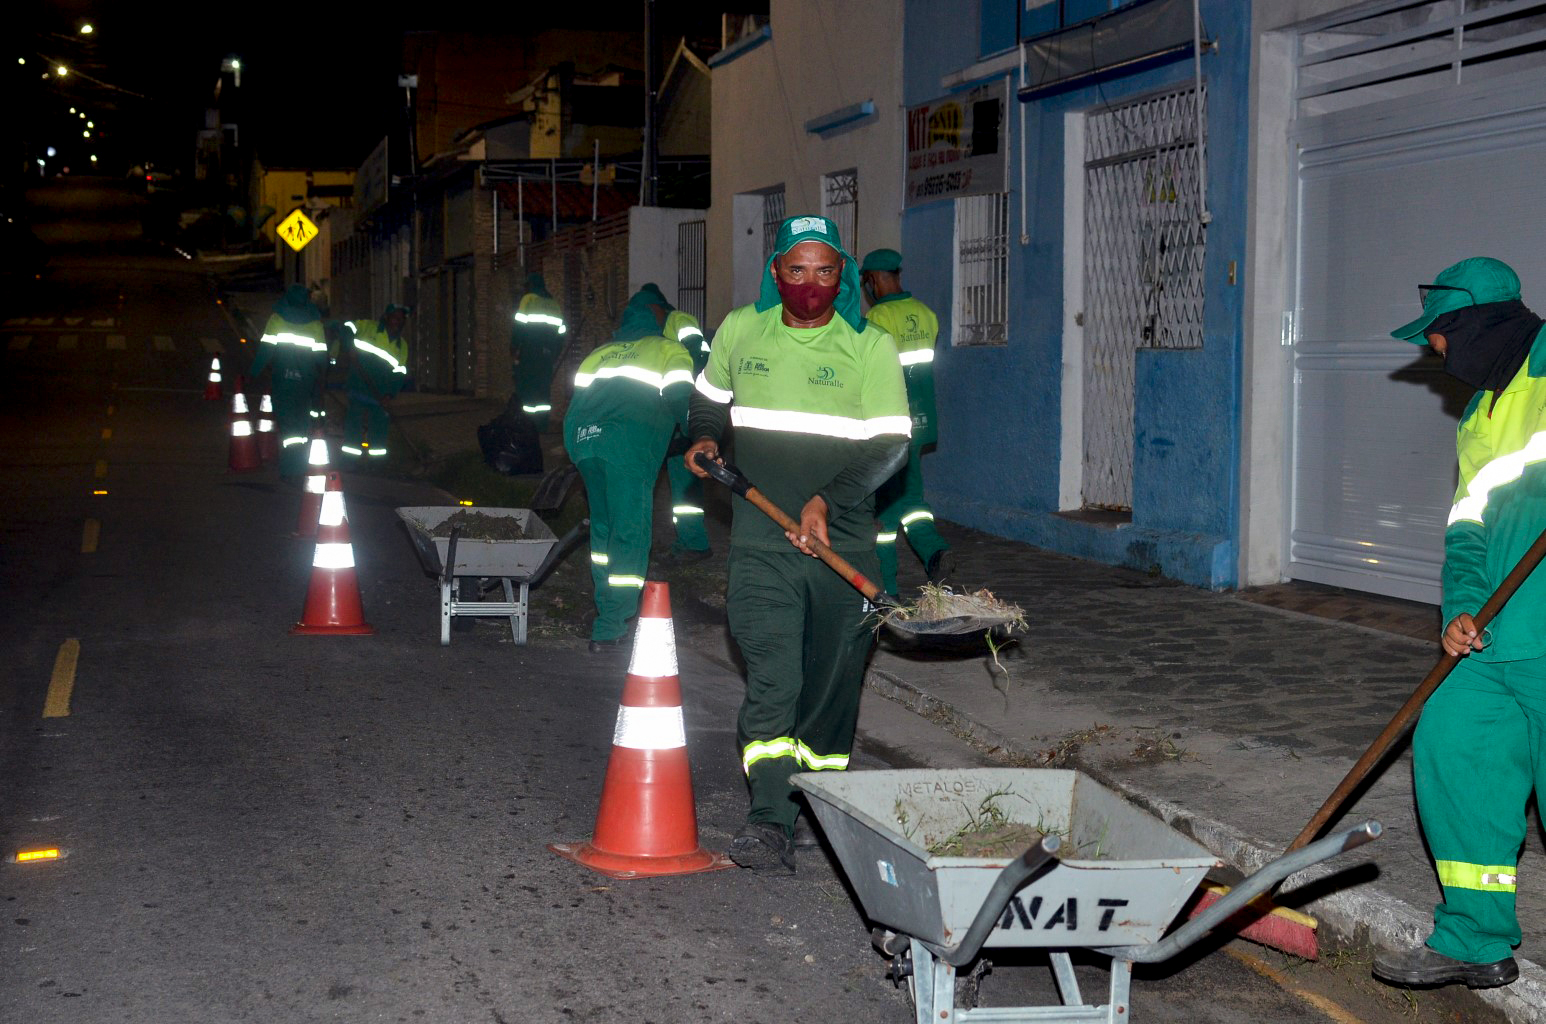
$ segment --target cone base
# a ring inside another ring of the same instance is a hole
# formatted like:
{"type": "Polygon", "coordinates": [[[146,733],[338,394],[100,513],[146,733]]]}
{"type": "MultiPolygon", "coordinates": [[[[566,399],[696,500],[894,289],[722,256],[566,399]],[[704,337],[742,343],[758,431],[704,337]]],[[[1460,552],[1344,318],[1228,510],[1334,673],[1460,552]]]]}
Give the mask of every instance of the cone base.
{"type": "Polygon", "coordinates": [[[688,854],[668,856],[638,856],[608,852],[597,849],[590,842],[549,844],[548,849],[560,856],[614,879],[624,880],[633,878],[691,874],[736,867],[727,855],[712,853],[700,847],[688,854]]]}
{"type": "Polygon", "coordinates": [[[304,623],[297,623],[289,632],[293,635],[373,635],[376,631],[373,626],[363,623],[355,625],[311,625],[304,623]]]}

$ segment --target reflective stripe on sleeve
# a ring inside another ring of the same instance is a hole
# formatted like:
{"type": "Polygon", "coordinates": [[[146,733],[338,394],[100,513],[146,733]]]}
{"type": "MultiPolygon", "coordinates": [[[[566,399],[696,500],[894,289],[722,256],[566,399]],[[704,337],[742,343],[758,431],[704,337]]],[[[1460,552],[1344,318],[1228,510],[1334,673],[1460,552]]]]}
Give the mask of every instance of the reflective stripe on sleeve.
{"type": "Polygon", "coordinates": [[[706,380],[706,373],[700,373],[696,379],[695,385],[697,392],[720,404],[729,404],[734,398],[734,392],[715,387],[706,380]]]}
{"type": "Polygon", "coordinates": [[[641,576],[622,574],[610,574],[607,581],[609,586],[642,589],[646,580],[641,576]]]}
{"type": "Polygon", "coordinates": [[[672,509],[673,515],[704,515],[704,510],[700,507],[689,505],[675,505],[672,509]]]}
{"type": "Polygon", "coordinates": [[[405,368],[391,353],[357,337],[354,342],[355,348],[377,356],[387,362],[392,368],[394,372],[406,372],[405,368]]]}
{"type": "Polygon", "coordinates": [[[540,404],[536,405],[523,405],[521,410],[529,414],[533,414],[551,411],[551,405],[547,404],[540,404]]]}
{"type": "Polygon", "coordinates": [[[688,325],[679,329],[677,333],[677,340],[684,343],[693,336],[702,337],[703,333],[699,327],[688,325]]]}
{"type": "Polygon", "coordinates": [[[748,773],[753,764],[762,760],[783,757],[797,757],[796,741],[789,737],[779,737],[771,740],[750,742],[743,750],[743,771],[748,773]]]}
{"type": "Polygon", "coordinates": [[[1478,470],[1467,487],[1468,494],[1452,506],[1447,526],[1462,521],[1482,523],[1490,491],[1520,478],[1528,465],[1546,459],[1546,430],[1533,435],[1522,449],[1514,453],[1497,457],[1478,470]]]}
{"type": "Polygon", "coordinates": [[[609,564],[609,557],[606,553],[600,552],[592,551],[590,557],[593,564],[597,565],[604,566],[609,564]]]}
{"type": "Polygon", "coordinates": [[[557,327],[559,334],[566,333],[566,326],[562,318],[547,314],[518,312],[514,314],[514,321],[523,324],[540,324],[557,327]]]}
{"type": "Polygon", "coordinates": [[[882,544],[895,543],[899,535],[895,532],[882,532],[877,534],[876,540],[877,544],[882,544]]]}
{"type": "Polygon", "coordinates": [[[916,510],[903,516],[900,521],[903,528],[915,522],[922,520],[933,521],[934,517],[931,511],[925,510],[916,510]]]}
{"type": "MultiPolygon", "coordinates": [[[[862,419],[817,413],[767,409],[738,405],[731,410],[731,421],[734,426],[833,437],[851,440],[866,440],[889,434],[911,437],[911,416],[887,416],[862,419]]],[[[700,376],[700,392],[703,385],[700,376]]]]}
{"type": "Polygon", "coordinates": [[[850,757],[846,754],[818,755],[801,741],[796,741],[797,757],[806,767],[813,771],[830,770],[844,770],[849,766],[850,757]]]}
{"type": "Polygon", "coordinates": [[[899,357],[901,365],[906,366],[928,363],[934,360],[935,354],[932,348],[918,349],[900,353],[899,357]]]}

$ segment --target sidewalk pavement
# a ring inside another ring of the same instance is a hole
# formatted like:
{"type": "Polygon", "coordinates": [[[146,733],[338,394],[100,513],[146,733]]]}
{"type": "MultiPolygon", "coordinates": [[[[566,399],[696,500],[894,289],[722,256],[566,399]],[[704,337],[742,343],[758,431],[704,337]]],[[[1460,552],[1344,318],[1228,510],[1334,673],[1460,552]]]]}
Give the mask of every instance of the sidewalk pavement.
{"type": "MultiPolygon", "coordinates": [[[[951,659],[879,648],[866,684],[1008,763],[1078,768],[1197,840],[1245,874],[1280,855],[1439,658],[1436,609],[1289,585],[1252,594],[1212,593],[945,524],[940,529],[958,555],[957,583],[984,587],[1025,608],[1031,631],[998,655],[951,659]]],[[[1323,940],[1402,948],[1426,938],[1439,889],[1416,822],[1409,746],[1404,741],[1332,827],[1374,818],[1386,829],[1380,840],[1289,880],[1277,897],[1318,917],[1323,940]]],[[[1546,971],[1532,959],[1546,952],[1546,892],[1532,869],[1546,863],[1541,827],[1534,823],[1520,861],[1521,978],[1511,986],[1477,993],[1516,1022],[1546,1022],[1546,971]]],[[[492,417],[489,401],[424,395],[397,422],[414,447],[440,455],[476,448],[476,426],[492,417]]],[[[724,569],[724,497],[707,495],[715,558],[701,567],[724,569]]],[[[728,664],[733,660],[723,628],[679,630],[728,664]]],[[[915,559],[904,553],[900,589],[905,594],[925,581],[915,559]]]]}

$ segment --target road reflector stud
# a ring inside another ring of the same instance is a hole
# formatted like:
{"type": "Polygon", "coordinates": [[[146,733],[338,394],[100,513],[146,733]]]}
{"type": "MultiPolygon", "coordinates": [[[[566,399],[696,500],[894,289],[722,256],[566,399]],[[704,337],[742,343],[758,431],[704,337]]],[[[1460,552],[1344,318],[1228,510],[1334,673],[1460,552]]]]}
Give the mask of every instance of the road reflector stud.
{"type": "Polygon", "coordinates": [[[12,863],[21,864],[62,860],[68,856],[68,852],[60,848],[43,848],[31,850],[18,850],[8,858],[12,863]]]}

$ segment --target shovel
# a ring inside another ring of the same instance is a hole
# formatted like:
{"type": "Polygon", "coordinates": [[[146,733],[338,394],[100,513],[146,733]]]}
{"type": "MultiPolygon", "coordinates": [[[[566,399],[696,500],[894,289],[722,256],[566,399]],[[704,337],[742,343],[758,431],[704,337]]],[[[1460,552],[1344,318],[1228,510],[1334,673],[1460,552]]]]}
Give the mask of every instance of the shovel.
{"type": "MultiPolygon", "coordinates": [[[[904,605],[894,596],[886,593],[843,558],[815,537],[808,537],[806,544],[824,563],[862,594],[870,603],[882,611],[881,621],[892,636],[906,645],[940,651],[961,651],[981,648],[990,636],[995,643],[1008,638],[1013,624],[1003,619],[964,615],[935,619],[908,618],[894,613],[903,611],[904,605]]],[[[714,461],[698,451],[693,458],[711,476],[762,511],[786,532],[800,535],[800,525],[763,494],[734,466],[714,461]]]]}

